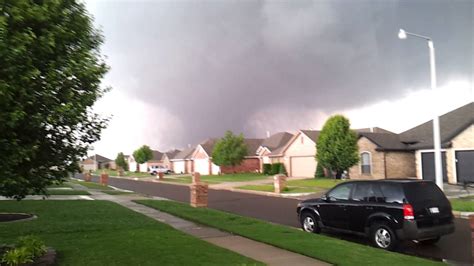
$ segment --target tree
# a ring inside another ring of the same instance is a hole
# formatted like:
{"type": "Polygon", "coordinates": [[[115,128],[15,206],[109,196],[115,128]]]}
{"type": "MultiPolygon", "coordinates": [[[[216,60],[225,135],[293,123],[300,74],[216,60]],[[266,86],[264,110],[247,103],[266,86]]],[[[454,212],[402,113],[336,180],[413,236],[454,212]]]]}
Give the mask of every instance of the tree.
{"type": "Polygon", "coordinates": [[[134,150],[133,156],[135,160],[137,163],[137,172],[141,171],[140,170],[140,164],[142,164],[152,159],[153,159],[153,152],[148,145],[144,145],[138,149],[135,152],[134,150]]]}
{"type": "Polygon", "coordinates": [[[231,131],[227,131],[222,139],[217,142],[213,150],[212,155],[213,162],[217,165],[222,166],[229,166],[233,167],[240,164],[243,160],[246,155],[247,155],[248,151],[247,147],[245,143],[243,134],[236,136],[231,131]]]}
{"type": "Polygon", "coordinates": [[[121,151],[117,156],[115,160],[116,166],[121,168],[122,169],[126,171],[128,171],[128,164],[123,153],[121,151]]]}
{"type": "Polygon", "coordinates": [[[108,69],[98,48],[103,41],[102,35],[93,27],[93,23],[84,5],[73,0],[58,1],[3,0],[0,4],[0,195],[20,199],[31,193],[45,194],[47,185],[62,181],[68,174],[79,170],[78,161],[85,157],[92,143],[100,139],[101,130],[106,126],[107,120],[92,111],[92,105],[108,90],[100,87],[100,81],[108,69]]]}
{"type": "Polygon", "coordinates": [[[357,163],[359,159],[358,155],[357,136],[355,132],[350,129],[350,123],[348,119],[341,115],[335,115],[327,120],[323,128],[317,141],[317,150],[316,159],[321,166],[332,171],[336,171],[336,178],[340,178],[344,170],[346,170],[357,163]]]}
{"type": "Polygon", "coordinates": [[[315,174],[315,178],[321,178],[325,177],[324,169],[321,164],[318,163],[317,166],[315,174]]]}

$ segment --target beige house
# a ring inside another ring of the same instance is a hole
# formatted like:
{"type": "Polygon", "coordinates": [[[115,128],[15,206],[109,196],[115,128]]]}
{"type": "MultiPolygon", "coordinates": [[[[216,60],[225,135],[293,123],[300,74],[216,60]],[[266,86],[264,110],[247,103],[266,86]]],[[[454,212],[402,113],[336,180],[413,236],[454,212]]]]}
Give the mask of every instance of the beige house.
{"type": "Polygon", "coordinates": [[[94,171],[100,169],[115,169],[115,162],[112,160],[100,155],[96,154],[87,158],[79,163],[80,167],[81,167],[82,171],[94,171]]]}
{"type": "Polygon", "coordinates": [[[152,150],[153,155],[152,159],[142,164],[138,164],[132,155],[129,156],[128,159],[129,170],[132,171],[148,172],[150,167],[156,165],[164,165],[164,160],[163,162],[164,157],[164,153],[161,152],[156,150],[152,150]]]}
{"type": "Polygon", "coordinates": [[[187,148],[180,152],[175,155],[174,158],[170,159],[170,161],[172,164],[172,169],[174,173],[181,174],[189,174],[193,172],[194,171],[192,155],[194,153],[195,149],[196,148],[187,148]]]}
{"type": "Polygon", "coordinates": [[[269,136],[264,140],[257,149],[255,154],[260,158],[261,168],[260,168],[262,172],[263,168],[263,164],[270,164],[280,162],[284,162],[283,154],[282,152],[291,139],[293,138],[294,134],[286,132],[280,132],[269,136]]]}
{"type": "Polygon", "coordinates": [[[212,152],[215,145],[218,139],[208,139],[203,142],[197,146],[193,153],[190,157],[193,162],[193,171],[198,172],[202,175],[216,175],[220,173],[220,167],[216,165],[212,162],[212,152]]]}
{"type": "Polygon", "coordinates": [[[162,158],[163,164],[164,166],[173,171],[173,165],[171,161],[180,151],[181,150],[174,149],[164,153],[162,158]]]}
{"type": "Polygon", "coordinates": [[[320,133],[320,131],[308,130],[301,130],[296,134],[295,134],[285,146],[281,149],[279,155],[278,153],[270,154],[270,158],[276,158],[274,156],[278,156],[277,158],[282,158],[281,162],[285,163],[284,164],[289,177],[314,177],[317,164],[315,157],[316,153],[316,143],[320,133]]]}
{"type": "MultiPolygon", "coordinates": [[[[433,130],[432,121],[429,121],[399,134],[384,132],[360,132],[358,141],[360,160],[359,164],[349,169],[350,179],[373,179],[414,177],[426,180],[435,180],[433,141],[433,130]]],[[[442,154],[443,178],[445,182],[453,183],[474,182],[474,102],[466,105],[440,116],[440,127],[442,154]]]]}

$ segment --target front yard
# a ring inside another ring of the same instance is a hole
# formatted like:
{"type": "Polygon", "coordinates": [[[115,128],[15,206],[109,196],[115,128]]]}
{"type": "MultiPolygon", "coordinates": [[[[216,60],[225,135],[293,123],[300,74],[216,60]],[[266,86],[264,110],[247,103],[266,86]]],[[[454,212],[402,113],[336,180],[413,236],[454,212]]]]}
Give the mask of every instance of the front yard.
{"type": "MultiPolygon", "coordinates": [[[[287,187],[284,191],[284,193],[312,193],[323,192],[344,181],[334,179],[320,178],[310,178],[308,179],[303,179],[293,180],[289,179],[287,182],[287,187]]],[[[238,187],[236,188],[247,190],[262,191],[269,192],[273,192],[274,190],[273,184],[266,185],[249,185],[238,187]]]]}
{"type": "MultiPolygon", "coordinates": [[[[238,174],[233,174],[211,175],[201,175],[201,181],[211,184],[216,184],[228,182],[240,182],[260,180],[269,179],[272,177],[261,174],[255,173],[242,173],[238,174]]],[[[190,184],[192,180],[191,176],[165,176],[165,181],[171,182],[184,183],[190,184]]]]}
{"type": "Polygon", "coordinates": [[[474,196],[467,196],[469,197],[464,197],[456,199],[450,199],[452,206],[453,210],[458,211],[470,212],[474,212],[474,196]]]}
{"type": "Polygon", "coordinates": [[[442,263],[396,253],[386,251],[350,242],[329,237],[323,235],[309,234],[297,229],[258,220],[211,209],[193,208],[186,204],[170,201],[141,200],[136,202],[195,222],[213,227],[258,241],[262,242],[334,264],[335,265],[443,265],[442,263]]]}
{"type": "Polygon", "coordinates": [[[47,246],[55,248],[58,253],[58,265],[230,265],[259,265],[255,261],[180,232],[169,226],[110,202],[100,201],[1,201],[0,205],[0,212],[22,212],[35,214],[39,218],[29,221],[6,223],[0,223],[0,245],[4,243],[11,243],[20,236],[29,235],[36,235],[45,241],[47,246]]]}

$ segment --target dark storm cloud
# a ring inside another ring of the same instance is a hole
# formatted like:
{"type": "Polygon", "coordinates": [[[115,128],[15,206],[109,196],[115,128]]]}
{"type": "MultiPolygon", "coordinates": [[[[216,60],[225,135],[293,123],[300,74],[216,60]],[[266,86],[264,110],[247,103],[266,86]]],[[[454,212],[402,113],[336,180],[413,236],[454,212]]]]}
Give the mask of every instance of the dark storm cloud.
{"type": "Polygon", "coordinates": [[[267,1],[202,1],[98,2],[93,12],[98,25],[102,26],[106,39],[104,51],[112,68],[109,79],[128,95],[150,104],[164,108],[180,119],[187,133],[178,138],[169,137],[173,146],[196,142],[210,136],[220,136],[227,128],[241,133],[250,116],[263,109],[282,107],[295,110],[318,109],[329,112],[343,108],[353,108],[386,99],[400,97],[407,88],[423,88],[429,81],[427,45],[419,40],[398,41],[397,34],[399,28],[433,37],[437,51],[439,84],[454,77],[472,80],[473,54],[473,2],[466,1],[291,1],[285,2],[267,1]]]}

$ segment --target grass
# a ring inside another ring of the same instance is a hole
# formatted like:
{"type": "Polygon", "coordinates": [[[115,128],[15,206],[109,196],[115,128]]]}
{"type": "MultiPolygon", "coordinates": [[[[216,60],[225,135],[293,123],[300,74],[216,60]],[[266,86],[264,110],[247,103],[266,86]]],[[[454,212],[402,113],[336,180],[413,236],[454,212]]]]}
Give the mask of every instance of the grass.
{"type": "MultiPolygon", "coordinates": [[[[152,175],[150,173],[146,172],[138,172],[128,171],[124,171],[124,176],[129,177],[139,177],[137,178],[146,177],[152,177],[152,175]]],[[[116,170],[104,169],[105,172],[110,176],[118,176],[118,171],[116,170]]],[[[99,170],[93,171],[94,176],[95,175],[99,175],[101,174],[103,170],[101,169],[99,170]]]]}
{"type": "Polygon", "coordinates": [[[470,212],[474,212],[474,196],[468,196],[470,197],[466,197],[455,199],[450,199],[453,210],[458,211],[470,212]]]}
{"type": "Polygon", "coordinates": [[[0,223],[0,239],[2,243],[11,243],[20,236],[29,235],[36,235],[45,241],[47,246],[54,247],[58,253],[57,265],[157,265],[230,265],[259,264],[250,259],[185,234],[169,226],[110,202],[103,201],[4,201],[0,203],[0,212],[18,212],[33,213],[39,217],[30,221],[10,223],[0,223]]]}
{"type": "Polygon", "coordinates": [[[105,190],[101,192],[111,195],[126,195],[135,194],[135,192],[122,191],[118,190],[105,190]]]}
{"type": "MultiPolygon", "coordinates": [[[[259,180],[266,179],[269,177],[268,176],[256,173],[240,173],[238,174],[233,174],[211,175],[205,175],[201,176],[201,181],[211,184],[217,184],[227,182],[239,182],[259,180]]],[[[178,176],[168,177],[166,175],[164,181],[180,183],[184,183],[191,184],[192,180],[191,176],[178,176]]]]}
{"type": "Polygon", "coordinates": [[[169,201],[140,200],[136,202],[193,221],[262,242],[337,265],[443,265],[442,263],[383,250],[321,235],[312,234],[306,233],[300,230],[281,225],[274,224],[251,218],[244,217],[216,210],[199,208],[193,208],[185,204],[169,201]]]}
{"type": "MultiPolygon", "coordinates": [[[[339,180],[322,178],[315,179],[316,178],[305,179],[291,180],[287,181],[287,186],[283,193],[299,193],[320,192],[325,191],[344,181],[339,180]]],[[[245,186],[238,187],[239,189],[261,191],[270,192],[274,191],[273,185],[247,185],[245,186]]]]}
{"type": "Polygon", "coordinates": [[[62,189],[49,189],[48,192],[49,195],[90,195],[90,193],[84,190],[62,189]]]}
{"type": "Polygon", "coordinates": [[[76,184],[78,184],[90,189],[101,190],[113,190],[113,188],[96,183],[92,182],[79,181],[75,180],[70,180],[69,182],[76,184]]]}

